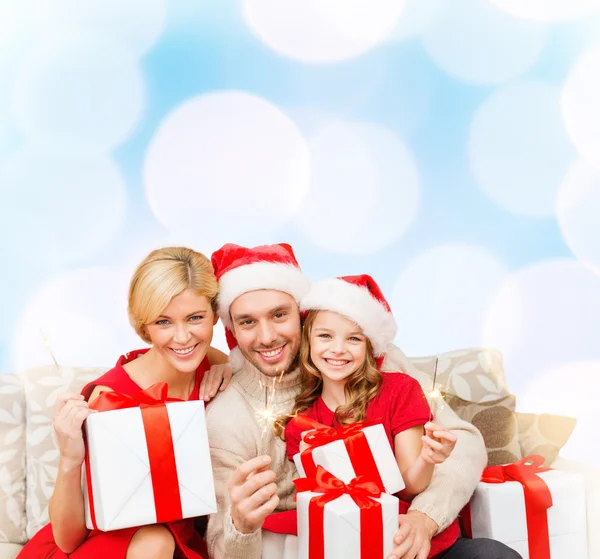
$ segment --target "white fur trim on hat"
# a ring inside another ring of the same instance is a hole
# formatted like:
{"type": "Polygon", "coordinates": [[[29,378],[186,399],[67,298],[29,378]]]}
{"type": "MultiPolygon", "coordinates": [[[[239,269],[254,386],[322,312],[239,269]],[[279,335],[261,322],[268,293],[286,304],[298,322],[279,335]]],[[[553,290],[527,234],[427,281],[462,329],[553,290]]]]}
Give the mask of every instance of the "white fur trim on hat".
{"type": "Polygon", "coordinates": [[[224,274],[219,281],[219,293],[218,297],[219,315],[225,326],[232,330],[232,326],[229,309],[234,300],[246,292],[258,290],[275,290],[287,293],[294,297],[298,305],[302,298],[309,290],[310,282],[298,267],[292,265],[267,262],[256,262],[256,263],[240,266],[224,274]]]}
{"type": "Polygon", "coordinates": [[[335,312],[348,318],[357,324],[372,344],[375,357],[380,357],[386,353],[388,344],[392,342],[396,334],[397,328],[393,315],[365,289],[337,278],[320,281],[313,283],[309,292],[302,300],[300,307],[302,311],[315,310],[323,310],[335,312]]]}

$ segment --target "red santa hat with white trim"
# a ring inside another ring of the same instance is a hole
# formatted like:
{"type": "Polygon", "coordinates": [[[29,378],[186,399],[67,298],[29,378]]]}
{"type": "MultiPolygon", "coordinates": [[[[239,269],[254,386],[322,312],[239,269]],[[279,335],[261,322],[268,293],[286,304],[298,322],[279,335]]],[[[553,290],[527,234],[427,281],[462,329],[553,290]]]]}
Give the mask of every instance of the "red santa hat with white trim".
{"type": "Polygon", "coordinates": [[[346,276],[314,282],[306,296],[302,298],[300,306],[302,311],[317,310],[332,311],[344,316],[356,323],[370,341],[373,348],[374,356],[380,366],[388,346],[393,340],[397,331],[397,326],[390,307],[378,285],[372,277],[366,274],[351,276],[346,276]]]}
{"type": "Polygon", "coordinates": [[[215,274],[219,283],[218,306],[218,313],[226,329],[226,336],[230,351],[230,364],[235,371],[241,366],[243,357],[237,346],[237,342],[233,334],[230,312],[230,307],[234,300],[245,293],[258,290],[276,290],[290,294],[298,303],[309,290],[310,282],[301,270],[290,245],[282,243],[251,248],[244,247],[234,244],[227,244],[213,253],[211,259],[215,274]]]}

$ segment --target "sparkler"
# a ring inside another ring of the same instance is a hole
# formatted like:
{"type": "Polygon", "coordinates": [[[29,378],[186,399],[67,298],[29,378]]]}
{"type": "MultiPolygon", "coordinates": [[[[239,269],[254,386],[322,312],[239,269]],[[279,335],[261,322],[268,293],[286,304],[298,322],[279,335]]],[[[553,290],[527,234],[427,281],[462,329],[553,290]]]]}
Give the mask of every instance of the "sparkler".
{"type": "Polygon", "coordinates": [[[56,358],[52,349],[52,347],[48,339],[45,335],[43,329],[39,329],[43,339],[43,342],[46,348],[52,359],[58,368],[59,364],[56,358]]]}
{"type": "Polygon", "coordinates": [[[443,406],[443,397],[440,391],[436,385],[437,372],[438,362],[438,358],[436,357],[434,369],[432,388],[431,392],[429,394],[431,410],[430,411],[430,421],[433,421],[434,415],[434,409],[436,411],[443,406]]]}
{"type": "Polygon", "coordinates": [[[272,378],[272,383],[270,389],[260,378],[260,384],[261,388],[264,388],[265,394],[265,399],[264,408],[254,411],[259,424],[262,428],[262,438],[267,433],[268,429],[272,428],[274,422],[277,418],[281,414],[277,412],[276,406],[273,405],[276,389],[276,382],[281,383],[285,371],[282,369],[280,376],[272,378]]]}

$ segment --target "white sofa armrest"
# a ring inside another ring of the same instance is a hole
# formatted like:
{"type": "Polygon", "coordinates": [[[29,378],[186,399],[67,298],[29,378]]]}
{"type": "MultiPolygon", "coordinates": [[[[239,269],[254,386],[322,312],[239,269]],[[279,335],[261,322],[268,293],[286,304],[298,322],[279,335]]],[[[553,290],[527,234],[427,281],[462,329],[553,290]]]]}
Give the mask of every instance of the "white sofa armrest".
{"type": "Polygon", "coordinates": [[[551,467],[557,470],[576,472],[580,473],[584,476],[586,489],[587,517],[587,530],[589,559],[600,559],[600,468],[590,466],[583,463],[563,458],[559,456],[554,462],[551,467]]]}

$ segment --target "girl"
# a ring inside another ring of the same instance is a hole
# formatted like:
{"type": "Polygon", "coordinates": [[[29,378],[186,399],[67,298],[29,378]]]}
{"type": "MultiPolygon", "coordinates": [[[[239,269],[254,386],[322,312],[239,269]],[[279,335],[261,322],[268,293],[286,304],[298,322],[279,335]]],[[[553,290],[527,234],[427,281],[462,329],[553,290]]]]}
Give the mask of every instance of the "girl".
{"type": "Polygon", "coordinates": [[[169,399],[200,399],[202,391],[208,395],[223,381],[222,390],[230,380],[230,369],[221,367],[209,374],[210,364],[207,353],[213,363],[224,363],[227,357],[210,347],[217,316],[215,312],[217,284],[210,261],[205,256],[190,249],[173,247],[155,250],[138,267],[131,281],[129,292],[128,311],[131,324],[142,339],[152,346],[148,349],[136,350],[121,357],[114,368],[83,388],[81,395],[66,395],[57,402],[54,421],[60,456],[56,484],[49,506],[50,524],[40,530],[19,554],[18,559],[91,559],[108,557],[116,559],[170,559],[176,558],[196,559],[208,557],[203,539],[195,528],[194,519],[186,519],[164,525],[153,525],[107,532],[91,531],[85,527],[84,502],[81,484],[81,469],[85,454],[82,427],[84,421],[93,411],[88,405],[103,391],[115,391],[132,395],[158,382],[167,382],[169,399]]]}
{"type": "MultiPolygon", "coordinates": [[[[435,463],[441,463],[448,457],[457,441],[452,433],[430,423],[431,413],[425,397],[418,382],[406,374],[381,372],[381,367],[387,346],[395,337],[396,327],[390,308],[374,280],[367,275],[345,277],[315,282],[301,303],[301,310],[306,313],[300,350],[300,361],[303,389],[296,399],[291,415],[281,419],[275,427],[279,434],[285,425],[285,439],[289,459],[308,446],[302,441],[305,435],[291,418],[297,414],[302,414],[330,427],[367,420],[380,418],[396,457],[406,488],[396,496],[402,498],[401,512],[406,512],[407,502],[429,486],[435,463]]],[[[432,541],[432,555],[447,549],[456,541],[459,532],[456,522],[432,541]]]]}

